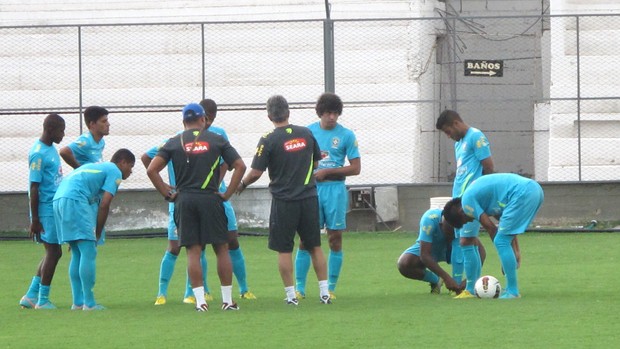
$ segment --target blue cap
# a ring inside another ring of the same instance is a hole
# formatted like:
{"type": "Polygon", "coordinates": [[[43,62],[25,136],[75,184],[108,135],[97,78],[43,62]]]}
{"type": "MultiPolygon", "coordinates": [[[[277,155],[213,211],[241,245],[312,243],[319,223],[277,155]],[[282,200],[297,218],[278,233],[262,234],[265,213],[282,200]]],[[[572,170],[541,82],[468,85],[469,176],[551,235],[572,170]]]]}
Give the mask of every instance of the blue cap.
{"type": "Polygon", "coordinates": [[[188,120],[195,119],[202,116],[205,116],[205,112],[203,108],[200,104],[196,103],[192,103],[188,104],[184,107],[182,112],[183,116],[183,120],[188,120]]]}

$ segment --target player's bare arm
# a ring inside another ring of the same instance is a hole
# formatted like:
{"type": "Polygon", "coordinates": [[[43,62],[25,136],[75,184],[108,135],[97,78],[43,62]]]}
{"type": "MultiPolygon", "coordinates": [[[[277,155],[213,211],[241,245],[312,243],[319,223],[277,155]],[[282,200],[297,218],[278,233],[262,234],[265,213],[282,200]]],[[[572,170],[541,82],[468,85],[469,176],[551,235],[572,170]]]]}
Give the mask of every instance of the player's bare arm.
{"type": "Polygon", "coordinates": [[[66,147],[62,147],[59,151],[59,154],[63,159],[66,163],[74,169],[78,168],[81,164],[76,160],[74,155],[71,149],[67,146],[64,146],[66,147]]]}
{"type": "Polygon", "coordinates": [[[246,188],[250,185],[258,180],[262,175],[264,171],[262,171],[252,168],[248,174],[241,180],[236,190],[236,193],[239,194],[246,188]]]}
{"type": "Polygon", "coordinates": [[[160,173],[167,165],[164,159],[159,156],[155,156],[151,161],[147,169],[147,174],[149,178],[158,192],[168,201],[174,201],[176,197],[176,193],[170,185],[164,182],[162,177],[161,177],[160,173]]]}
{"type": "Polygon", "coordinates": [[[497,227],[486,213],[482,213],[479,219],[480,223],[485,229],[488,233],[491,239],[491,241],[493,241],[497,232],[497,227]]]}
{"type": "Polygon", "coordinates": [[[141,157],[141,161],[146,169],[148,169],[149,165],[150,164],[152,159],[149,157],[147,153],[144,153],[141,157]]]}
{"type": "Polygon", "coordinates": [[[108,217],[112,199],[113,199],[113,195],[108,192],[104,192],[101,202],[100,202],[97,216],[96,231],[95,229],[96,236],[96,240],[99,240],[108,217]]]}
{"type": "Polygon", "coordinates": [[[32,238],[36,236],[38,242],[40,234],[42,232],[43,228],[39,218],[38,208],[39,206],[39,182],[30,182],[30,208],[32,217],[29,232],[29,237],[32,238]]]}
{"type": "Polygon", "coordinates": [[[437,275],[444,280],[445,285],[448,289],[456,292],[460,292],[461,288],[456,282],[437,262],[432,256],[431,252],[432,248],[432,243],[421,241],[420,244],[420,258],[426,267],[437,275]]]}
{"type": "Polygon", "coordinates": [[[481,161],[481,162],[483,169],[482,171],[483,175],[491,174],[494,173],[494,165],[492,157],[489,156],[489,157],[481,161]]]}
{"type": "Polygon", "coordinates": [[[246,170],[246,166],[242,159],[240,158],[233,162],[231,167],[233,170],[231,179],[228,187],[225,193],[219,193],[226,202],[237,190],[240,185],[241,180],[246,170]]]}
{"type": "Polygon", "coordinates": [[[325,168],[315,171],[314,175],[317,181],[329,180],[331,176],[337,177],[341,177],[354,176],[359,175],[361,171],[361,158],[356,158],[349,160],[349,165],[341,167],[333,168],[325,168]]]}

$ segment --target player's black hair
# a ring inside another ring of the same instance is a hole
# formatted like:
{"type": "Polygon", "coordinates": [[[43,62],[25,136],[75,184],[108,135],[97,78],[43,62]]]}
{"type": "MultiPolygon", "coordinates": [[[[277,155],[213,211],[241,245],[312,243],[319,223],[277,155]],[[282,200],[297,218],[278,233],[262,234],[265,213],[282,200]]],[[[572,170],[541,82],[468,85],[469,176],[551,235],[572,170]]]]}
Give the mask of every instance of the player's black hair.
{"type": "Polygon", "coordinates": [[[267,107],[267,113],[270,120],[274,122],[282,122],[288,119],[289,115],[289,106],[287,100],[283,96],[279,95],[274,95],[268,99],[266,107],[267,107]]]}
{"type": "Polygon", "coordinates": [[[205,111],[206,117],[210,119],[215,119],[218,109],[217,105],[215,101],[211,99],[204,99],[199,102],[199,103],[203,108],[205,111]]]}
{"type": "Polygon", "coordinates": [[[65,125],[65,121],[60,115],[55,113],[50,113],[52,114],[48,114],[44,120],[43,125],[44,130],[53,130],[65,125]]]}
{"type": "Polygon", "coordinates": [[[443,209],[442,213],[447,222],[453,227],[458,229],[462,228],[463,224],[461,221],[461,216],[459,212],[461,208],[461,199],[460,197],[454,198],[448,202],[446,204],[443,209]]]}
{"type": "Polygon", "coordinates": [[[333,93],[327,92],[321,95],[317,101],[315,108],[316,114],[320,117],[323,113],[328,112],[334,112],[341,116],[343,108],[343,103],[339,96],[333,93]]]}
{"type": "Polygon", "coordinates": [[[114,153],[110,161],[116,164],[117,164],[124,160],[125,161],[129,163],[135,163],[135,156],[130,150],[125,148],[121,148],[114,153]]]}
{"type": "Polygon", "coordinates": [[[450,110],[444,110],[440,115],[437,120],[436,125],[436,129],[441,130],[444,126],[449,125],[450,125],[455,121],[462,121],[461,117],[460,116],[456,111],[450,110]]]}
{"type": "Polygon", "coordinates": [[[98,119],[109,114],[108,110],[102,107],[98,106],[88,106],[84,111],[84,120],[87,126],[92,122],[97,122],[98,119]]]}

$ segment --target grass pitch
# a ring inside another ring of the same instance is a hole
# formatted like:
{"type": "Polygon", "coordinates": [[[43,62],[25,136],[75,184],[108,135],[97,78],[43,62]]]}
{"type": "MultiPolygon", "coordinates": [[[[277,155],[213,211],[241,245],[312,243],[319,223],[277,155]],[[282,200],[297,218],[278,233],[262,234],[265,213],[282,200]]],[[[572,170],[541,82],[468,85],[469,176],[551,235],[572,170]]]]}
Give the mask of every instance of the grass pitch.
{"type": "MultiPolygon", "coordinates": [[[[428,284],[402,278],[395,267],[398,256],[415,241],[416,233],[347,233],[344,238],[344,264],[334,303],[328,306],[319,304],[316,277],[310,272],[306,299],[297,307],[286,306],[283,301],[284,293],[276,265],[277,253],[268,250],[266,237],[241,237],[240,242],[245,255],[250,289],[258,296],[257,300],[240,300],[236,284],[234,297],[242,309],[237,312],[224,312],[218,309],[221,302],[213,252],[209,251],[208,284],[215,298],[208,313],[196,313],[190,305],[182,304],[186,260],[183,252],[179,258],[169,290],[168,305],[153,306],[157,290],[159,266],[167,242],[164,238],[144,239],[111,239],[98,250],[96,300],[109,309],[98,312],[70,311],[71,297],[67,271],[70,254],[65,252],[57,269],[52,288],[51,299],[60,309],[49,311],[20,309],[17,302],[25,292],[43,251],[42,247],[26,241],[0,242],[0,273],[3,285],[0,289],[0,348],[169,348],[173,347],[246,348],[389,348],[412,347],[441,348],[479,347],[520,348],[606,348],[619,346],[618,321],[620,279],[618,275],[620,234],[590,233],[586,234],[528,233],[521,237],[522,261],[519,277],[523,298],[515,300],[454,300],[446,293],[431,296],[428,284]]],[[[482,273],[496,276],[505,285],[495,250],[487,236],[481,236],[488,255],[482,273]]]]}

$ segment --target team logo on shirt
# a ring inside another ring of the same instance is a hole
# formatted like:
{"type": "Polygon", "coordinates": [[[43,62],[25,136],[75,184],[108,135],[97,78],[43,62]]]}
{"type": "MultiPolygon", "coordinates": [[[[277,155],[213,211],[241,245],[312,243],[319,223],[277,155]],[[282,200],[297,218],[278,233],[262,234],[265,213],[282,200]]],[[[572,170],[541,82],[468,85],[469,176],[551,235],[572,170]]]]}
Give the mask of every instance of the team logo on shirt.
{"type": "Polygon", "coordinates": [[[306,148],[306,140],[302,138],[295,138],[297,139],[292,139],[284,143],[284,150],[287,152],[295,152],[303,149],[306,148]]]}
{"type": "Polygon", "coordinates": [[[264,145],[261,144],[258,148],[257,146],[256,152],[256,156],[260,157],[260,155],[261,157],[264,149],[264,145]]]}
{"type": "Polygon", "coordinates": [[[431,225],[427,225],[422,227],[422,231],[424,231],[427,235],[431,235],[432,231],[432,227],[431,225]]]}
{"type": "Polygon", "coordinates": [[[331,147],[334,148],[338,148],[338,147],[340,143],[340,139],[338,137],[334,137],[333,139],[332,137],[331,143],[331,147]]]}
{"type": "Polygon", "coordinates": [[[209,151],[210,147],[209,143],[205,141],[200,141],[196,142],[192,142],[184,144],[184,148],[186,152],[193,154],[197,154],[204,153],[209,151]]]}
{"type": "Polygon", "coordinates": [[[485,147],[488,146],[488,142],[486,138],[483,136],[481,136],[479,140],[476,143],[476,147],[479,148],[485,147]]]}

